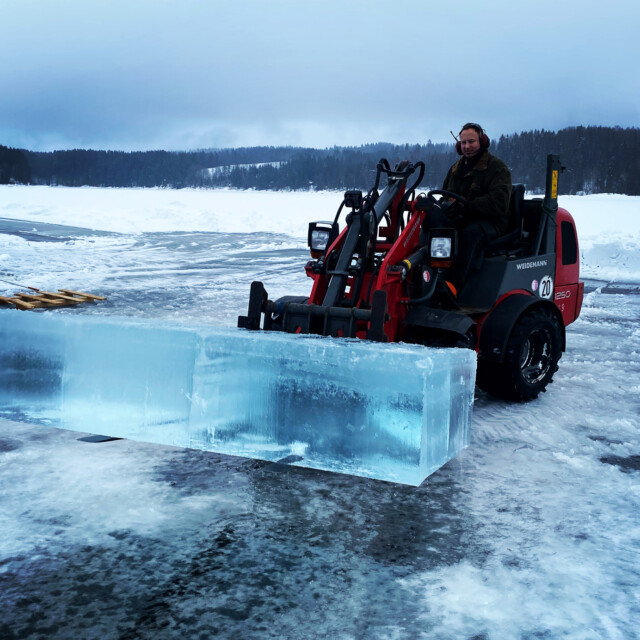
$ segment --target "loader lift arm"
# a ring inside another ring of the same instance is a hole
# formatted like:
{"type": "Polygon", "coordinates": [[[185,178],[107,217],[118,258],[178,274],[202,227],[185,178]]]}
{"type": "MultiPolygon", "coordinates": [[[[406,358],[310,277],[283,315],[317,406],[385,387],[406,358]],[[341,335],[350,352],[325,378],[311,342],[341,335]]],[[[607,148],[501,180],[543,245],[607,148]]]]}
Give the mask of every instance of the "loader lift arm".
{"type": "Polygon", "coordinates": [[[326,282],[326,290],[321,303],[292,301],[281,303],[270,301],[262,283],[254,282],[251,287],[248,315],[238,317],[238,327],[256,330],[260,328],[262,314],[265,315],[263,328],[267,330],[280,330],[290,333],[308,333],[355,338],[359,326],[367,325],[366,335],[369,340],[387,341],[383,329],[387,311],[386,293],[380,290],[374,291],[370,301],[362,301],[360,294],[366,273],[371,279],[371,264],[376,247],[379,225],[390,210],[390,230],[392,234],[397,230],[406,200],[403,196],[414,191],[424,176],[425,166],[423,162],[412,163],[404,162],[392,170],[386,159],[381,159],[377,166],[375,185],[364,199],[360,192],[346,192],[345,199],[353,209],[346,217],[347,227],[326,251],[315,267],[321,270],[326,282]],[[387,185],[379,195],[377,190],[383,173],[387,178],[387,185]],[[407,189],[407,181],[417,172],[416,176],[407,189]],[[272,322],[275,314],[279,322],[272,322]],[[349,285],[350,291],[347,297],[346,290],[349,285]]]}
{"type": "MultiPolygon", "coordinates": [[[[322,307],[331,307],[342,306],[341,302],[344,295],[347,279],[351,275],[355,275],[358,294],[362,281],[362,273],[372,248],[372,240],[375,241],[378,227],[385,214],[391,207],[397,197],[403,195],[406,189],[408,179],[418,169],[418,177],[407,191],[415,190],[425,173],[425,165],[421,162],[414,164],[402,163],[394,170],[390,170],[387,160],[383,159],[377,165],[376,185],[378,186],[382,172],[387,174],[388,185],[371,205],[371,198],[364,199],[360,208],[353,211],[349,220],[347,234],[334,271],[329,272],[330,278],[327,292],[322,303],[322,307]],[[353,258],[357,252],[359,256],[355,266],[350,269],[353,258]]],[[[358,296],[354,295],[351,300],[357,301],[358,296]]]]}

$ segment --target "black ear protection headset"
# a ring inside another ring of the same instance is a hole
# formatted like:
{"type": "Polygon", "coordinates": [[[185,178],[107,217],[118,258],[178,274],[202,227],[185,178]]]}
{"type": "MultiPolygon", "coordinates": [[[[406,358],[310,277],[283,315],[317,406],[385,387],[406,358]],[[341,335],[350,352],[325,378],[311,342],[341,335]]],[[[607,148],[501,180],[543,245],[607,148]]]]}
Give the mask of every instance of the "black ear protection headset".
{"type": "MultiPolygon", "coordinates": [[[[481,126],[475,123],[466,123],[461,129],[459,134],[466,129],[473,129],[477,132],[479,136],[480,148],[485,149],[489,148],[490,144],[490,140],[481,126]]],[[[462,147],[461,142],[454,134],[454,137],[456,140],[455,148],[458,155],[462,155],[462,147]]]]}

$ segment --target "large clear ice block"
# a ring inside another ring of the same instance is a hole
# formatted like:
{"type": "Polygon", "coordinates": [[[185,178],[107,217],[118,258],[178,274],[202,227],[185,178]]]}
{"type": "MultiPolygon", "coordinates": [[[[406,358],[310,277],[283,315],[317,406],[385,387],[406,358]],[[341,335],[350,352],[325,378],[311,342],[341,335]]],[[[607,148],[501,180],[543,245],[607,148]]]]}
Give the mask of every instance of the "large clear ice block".
{"type": "Polygon", "coordinates": [[[475,376],[475,353],[462,349],[432,349],[419,346],[201,327],[174,327],[120,319],[0,310],[0,409],[4,414],[75,430],[275,461],[287,458],[302,466],[416,485],[468,445],[475,376]]]}

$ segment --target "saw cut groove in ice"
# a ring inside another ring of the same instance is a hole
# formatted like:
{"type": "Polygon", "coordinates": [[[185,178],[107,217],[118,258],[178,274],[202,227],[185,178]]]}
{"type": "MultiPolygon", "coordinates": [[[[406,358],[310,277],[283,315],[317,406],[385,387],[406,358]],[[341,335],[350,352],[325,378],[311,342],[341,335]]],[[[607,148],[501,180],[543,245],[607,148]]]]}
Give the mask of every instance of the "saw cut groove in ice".
{"type": "Polygon", "coordinates": [[[475,353],[461,349],[432,349],[418,346],[203,327],[171,328],[159,324],[52,313],[0,311],[0,408],[6,417],[30,420],[75,430],[275,461],[290,457],[296,465],[416,485],[468,446],[475,376],[475,353]]]}

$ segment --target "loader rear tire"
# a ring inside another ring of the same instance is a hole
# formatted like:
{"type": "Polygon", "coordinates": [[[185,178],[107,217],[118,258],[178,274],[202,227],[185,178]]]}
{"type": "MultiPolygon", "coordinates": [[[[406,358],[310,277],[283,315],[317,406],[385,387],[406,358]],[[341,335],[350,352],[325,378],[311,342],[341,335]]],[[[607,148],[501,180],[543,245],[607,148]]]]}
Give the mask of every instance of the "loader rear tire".
{"type": "Polygon", "coordinates": [[[544,392],[557,369],[562,350],[562,338],[559,320],[551,311],[539,308],[526,313],[518,320],[508,340],[505,354],[502,362],[490,362],[483,359],[478,360],[477,384],[480,389],[494,396],[511,401],[527,401],[537,398],[540,392],[544,392]]]}

